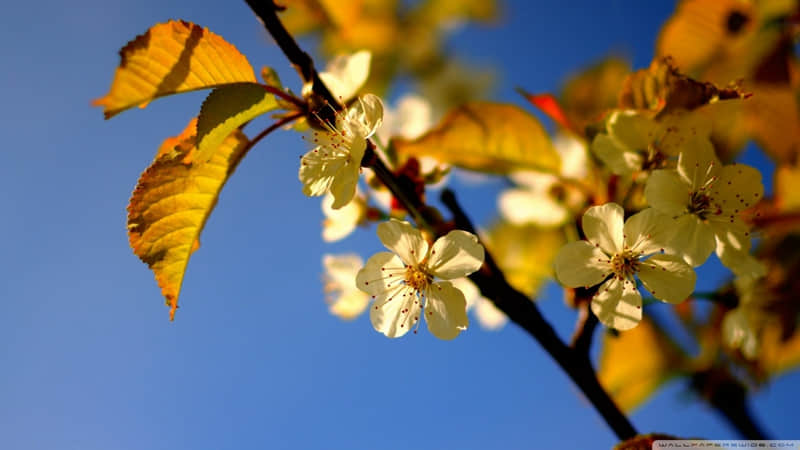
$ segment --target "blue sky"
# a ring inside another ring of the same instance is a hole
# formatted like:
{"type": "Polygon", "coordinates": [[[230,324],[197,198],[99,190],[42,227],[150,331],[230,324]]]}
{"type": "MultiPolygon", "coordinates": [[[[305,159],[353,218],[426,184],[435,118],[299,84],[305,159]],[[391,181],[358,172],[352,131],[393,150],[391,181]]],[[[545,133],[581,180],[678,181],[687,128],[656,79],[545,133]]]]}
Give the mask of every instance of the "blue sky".
{"type": "MultiPolygon", "coordinates": [[[[171,323],[150,271],[130,252],[125,231],[125,206],[138,176],[149,163],[162,139],[180,131],[202,102],[202,93],[163,99],[108,121],[88,102],[106,92],[118,60],[117,49],[155,23],[178,17],[209,27],[239,48],[255,66],[270,65],[297,88],[293,73],[243,2],[79,0],[75,2],[47,1],[7,3],[0,21],[0,48],[5,61],[0,80],[4,164],[0,165],[0,202],[5,218],[0,225],[0,416],[0,449],[97,449],[404,448],[609,448],[616,440],[592,408],[537,344],[513,325],[492,334],[475,327],[452,342],[440,342],[426,332],[392,341],[373,331],[366,316],[347,324],[329,315],[322,297],[320,255],[354,249],[366,257],[381,247],[373,229],[362,230],[339,244],[327,245],[320,240],[320,202],[303,197],[297,177],[297,158],[307,149],[297,135],[279,131],[251,152],[227,185],[190,264],[176,321],[171,323]]],[[[612,51],[630,57],[637,68],[649,64],[657,30],[673,9],[673,2],[553,2],[535,7],[522,0],[508,2],[502,26],[467,28],[453,37],[451,48],[475,61],[499,66],[503,72],[494,98],[524,104],[512,91],[517,85],[536,92],[556,89],[565,76],[612,51]]],[[[631,416],[640,431],[732,439],[736,434],[678,383],[669,386],[631,416]]],[[[796,373],[777,380],[753,397],[753,409],[775,437],[797,438],[796,419],[785,412],[796,409],[800,377],[796,373]]],[[[574,317],[554,290],[540,301],[542,309],[564,336],[570,333],[574,317]]],[[[477,196],[475,216],[486,217],[494,198],[477,196]]]]}

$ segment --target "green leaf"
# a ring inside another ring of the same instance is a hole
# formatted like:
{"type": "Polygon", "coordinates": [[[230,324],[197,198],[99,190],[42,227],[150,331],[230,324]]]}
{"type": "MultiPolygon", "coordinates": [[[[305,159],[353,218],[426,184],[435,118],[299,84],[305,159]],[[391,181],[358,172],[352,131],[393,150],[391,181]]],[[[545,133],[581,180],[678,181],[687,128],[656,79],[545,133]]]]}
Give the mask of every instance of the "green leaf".
{"type": "Polygon", "coordinates": [[[238,83],[215,89],[211,92],[202,105],[197,124],[197,150],[196,161],[206,162],[223,141],[236,129],[254,118],[279,107],[278,102],[272,94],[265,90],[263,85],[256,83],[238,83]]]}
{"type": "Polygon", "coordinates": [[[552,145],[544,128],[534,116],[514,105],[484,102],[472,102],[451,110],[434,129],[414,141],[396,140],[394,144],[397,150],[413,156],[430,156],[445,162],[468,169],[485,172],[502,174],[518,170],[536,170],[555,173],[560,167],[560,159],[552,145]]]}

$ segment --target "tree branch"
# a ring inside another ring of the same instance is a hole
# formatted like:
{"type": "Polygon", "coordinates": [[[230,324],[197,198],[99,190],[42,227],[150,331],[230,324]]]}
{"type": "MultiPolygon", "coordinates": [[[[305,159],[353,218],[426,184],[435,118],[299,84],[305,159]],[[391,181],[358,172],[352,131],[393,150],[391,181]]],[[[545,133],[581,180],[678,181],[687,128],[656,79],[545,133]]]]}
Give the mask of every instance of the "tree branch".
{"type": "MultiPolygon", "coordinates": [[[[470,276],[485,296],[493,300],[497,306],[538,341],[583,392],[612,429],[621,441],[638,435],[628,419],[618,408],[599,383],[588,355],[583,355],[564,344],[530,299],[510,286],[488,251],[482,269],[470,276]]],[[[337,110],[341,110],[342,106],[321,81],[310,57],[302,51],[277,17],[278,8],[272,0],[245,0],[261,21],[305,82],[312,82],[312,90],[337,110]]],[[[417,221],[417,225],[442,231],[441,223],[431,223],[421,210],[425,208],[424,202],[413,192],[406,192],[397,178],[384,164],[370,143],[361,164],[373,168],[376,174],[417,221]]],[[[454,194],[446,189],[442,194],[442,200],[451,211],[458,228],[475,233],[473,226],[456,202],[454,194]]]]}
{"type": "MultiPolygon", "coordinates": [[[[535,304],[528,297],[511,287],[491,255],[487,251],[484,265],[481,270],[470,275],[470,279],[477,284],[483,295],[493,300],[497,307],[537,340],[580,389],[605,420],[620,440],[626,440],[638,434],[628,418],[624,415],[598,381],[587,352],[571,348],[563,343],[549,323],[543,317],[535,304]]],[[[457,228],[476,233],[473,225],[461,208],[451,190],[445,188],[441,195],[441,200],[453,215],[457,228]]]]}
{"type": "Polygon", "coordinates": [[[572,337],[570,346],[577,352],[588,356],[590,351],[593,334],[599,322],[597,318],[592,312],[590,308],[590,301],[583,300],[578,307],[579,315],[576,325],[576,329],[572,337]]]}
{"type": "Polygon", "coordinates": [[[770,439],[760,426],[751,415],[747,400],[747,393],[746,388],[723,369],[710,369],[709,370],[696,373],[691,377],[691,386],[699,394],[738,431],[742,438],[753,440],[765,440],[770,439]]]}

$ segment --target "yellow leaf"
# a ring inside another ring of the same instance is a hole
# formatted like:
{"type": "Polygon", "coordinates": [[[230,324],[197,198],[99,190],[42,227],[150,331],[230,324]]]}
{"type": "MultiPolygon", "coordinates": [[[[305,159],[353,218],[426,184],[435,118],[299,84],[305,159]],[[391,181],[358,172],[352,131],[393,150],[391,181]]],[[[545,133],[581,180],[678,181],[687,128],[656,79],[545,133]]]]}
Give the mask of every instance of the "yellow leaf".
{"type": "Polygon", "coordinates": [[[721,88],[709,82],[701,82],[693,79],[680,72],[669,58],[658,58],[653,60],[649,68],[632,73],[625,81],[619,97],[619,107],[624,108],[651,110],[663,114],[682,109],[693,110],[708,104],[722,100],[743,99],[749,96],[737,86],[725,87],[721,88]]]}
{"type": "Polygon", "coordinates": [[[93,101],[93,106],[102,106],[107,119],[129,108],[139,105],[143,107],[150,101],[161,96],[214,87],[237,82],[256,82],[255,74],[247,59],[235,47],[207,29],[185,21],[170,21],[152,27],[144,34],[131,41],[120,51],[121,61],[109,91],[105,96],[93,101]]]}
{"type": "Polygon", "coordinates": [[[431,156],[448,163],[472,170],[495,173],[507,173],[511,171],[529,169],[550,172],[558,171],[560,166],[559,156],[554,149],[544,128],[535,117],[515,105],[483,102],[471,102],[450,111],[436,127],[415,141],[395,140],[395,147],[399,152],[414,156],[431,156]]]}
{"type": "Polygon", "coordinates": [[[800,210],[800,165],[782,164],[776,168],[774,175],[774,186],[776,199],[778,208],[782,211],[796,211],[800,210]]]}
{"type": "Polygon", "coordinates": [[[682,364],[682,356],[678,349],[669,341],[651,320],[645,318],[634,328],[614,336],[610,334],[605,335],[599,363],[598,379],[622,410],[629,411],[637,407],[664,382],[672,375],[674,370],[682,364]]]}
{"type": "Polygon", "coordinates": [[[141,175],[128,206],[128,231],[130,244],[137,256],[150,267],[170,309],[170,319],[173,320],[185,272],[191,254],[199,245],[198,238],[217,201],[220,191],[245,153],[248,141],[246,136],[238,130],[233,132],[216,150],[208,162],[201,164],[191,162],[195,148],[196,120],[192,120],[183,132],[178,136],[166,139],[159,150],[154,162],[141,175]]]}
{"type": "Polygon", "coordinates": [[[254,118],[279,107],[278,103],[273,95],[265,90],[263,86],[257,83],[236,83],[220,87],[212,91],[203,103],[197,123],[197,151],[194,159],[199,162],[204,162],[209,159],[224,140],[236,129],[254,118]]]}
{"type": "Polygon", "coordinates": [[[765,327],[761,336],[761,354],[759,357],[760,364],[764,370],[772,376],[776,376],[795,368],[800,364],[800,333],[796,332],[787,339],[782,336],[783,330],[777,326],[765,327]]]}
{"type": "Polygon", "coordinates": [[[610,57],[592,65],[570,79],[565,83],[560,95],[562,106],[569,119],[582,130],[588,125],[598,121],[604,113],[616,106],[618,94],[625,78],[631,71],[630,64],[622,58],[610,57]]]}
{"type": "Polygon", "coordinates": [[[555,256],[565,242],[564,234],[556,229],[543,229],[533,225],[515,225],[505,222],[498,222],[491,227],[488,234],[487,245],[509,282],[514,288],[531,297],[536,293],[546,280],[553,277],[552,268],[555,256]]]}

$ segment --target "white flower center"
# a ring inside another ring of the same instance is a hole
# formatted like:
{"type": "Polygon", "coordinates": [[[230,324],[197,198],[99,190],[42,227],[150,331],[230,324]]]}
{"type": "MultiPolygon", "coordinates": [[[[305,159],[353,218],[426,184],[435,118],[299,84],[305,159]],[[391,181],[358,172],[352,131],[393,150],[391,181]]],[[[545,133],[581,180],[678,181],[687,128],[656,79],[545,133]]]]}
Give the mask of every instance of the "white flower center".
{"type": "Polygon", "coordinates": [[[704,188],[698,191],[690,193],[690,200],[687,208],[689,213],[697,216],[702,220],[706,220],[708,216],[713,214],[717,215],[721,214],[721,209],[713,204],[711,196],[705,193],[704,188]]]}
{"type": "Polygon", "coordinates": [[[432,276],[420,268],[415,266],[407,266],[405,272],[405,284],[418,292],[425,292],[433,280],[432,276]]]}
{"type": "Polygon", "coordinates": [[[638,253],[635,253],[625,249],[623,252],[613,255],[610,262],[612,270],[616,278],[620,280],[626,280],[632,278],[635,273],[639,271],[640,262],[638,253]]]}

